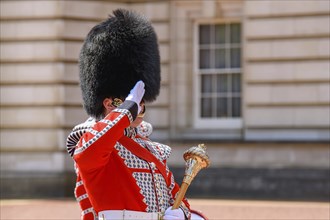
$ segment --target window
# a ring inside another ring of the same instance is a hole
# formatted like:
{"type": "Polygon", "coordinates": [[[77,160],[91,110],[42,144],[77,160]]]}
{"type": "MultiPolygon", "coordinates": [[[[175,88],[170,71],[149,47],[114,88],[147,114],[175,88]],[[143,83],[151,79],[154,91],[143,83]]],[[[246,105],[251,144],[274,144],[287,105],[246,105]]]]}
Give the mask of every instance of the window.
{"type": "Polygon", "coordinates": [[[220,127],[233,127],[237,128],[241,126],[241,39],[241,27],[239,23],[224,23],[220,24],[199,24],[197,34],[197,55],[196,66],[197,78],[196,82],[197,92],[196,96],[197,102],[196,127],[220,127]]]}

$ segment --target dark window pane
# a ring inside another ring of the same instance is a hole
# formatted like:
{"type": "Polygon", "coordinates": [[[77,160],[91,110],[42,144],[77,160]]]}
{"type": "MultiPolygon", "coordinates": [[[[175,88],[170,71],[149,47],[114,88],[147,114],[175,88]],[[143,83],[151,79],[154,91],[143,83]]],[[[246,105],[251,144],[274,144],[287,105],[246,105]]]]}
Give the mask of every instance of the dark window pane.
{"type": "Polygon", "coordinates": [[[241,31],[240,24],[231,24],[230,27],[230,31],[231,29],[230,33],[231,43],[240,43],[241,39],[240,41],[241,37],[241,31]]]}
{"type": "Polygon", "coordinates": [[[218,98],[217,101],[217,117],[228,117],[228,99],[226,98],[218,98]]]}
{"type": "Polygon", "coordinates": [[[224,44],[226,41],[225,37],[226,35],[226,30],[225,25],[216,25],[215,28],[215,43],[218,44],[224,44]]]}
{"type": "Polygon", "coordinates": [[[215,68],[226,68],[226,61],[225,63],[226,58],[225,49],[216,49],[215,52],[215,68]]]}
{"type": "Polygon", "coordinates": [[[227,74],[220,74],[219,76],[218,74],[217,81],[217,91],[218,93],[223,95],[227,93],[228,91],[228,78],[227,74]]]}
{"type": "Polygon", "coordinates": [[[241,99],[238,97],[234,97],[232,100],[232,117],[240,117],[241,115],[241,99]]]}
{"type": "Polygon", "coordinates": [[[200,67],[201,69],[205,69],[210,68],[210,50],[206,49],[201,49],[200,52],[200,67]]]}
{"type": "Polygon", "coordinates": [[[230,63],[232,68],[239,68],[241,65],[241,53],[240,48],[231,48],[231,56],[230,56],[231,58],[230,63]]]}
{"type": "Polygon", "coordinates": [[[199,35],[199,43],[202,44],[210,44],[210,25],[202,25],[200,26],[199,35]]]}
{"type": "Polygon", "coordinates": [[[241,78],[240,74],[232,74],[232,92],[240,92],[241,90],[241,78]]]}
{"type": "Polygon", "coordinates": [[[208,93],[212,93],[212,75],[202,75],[202,92],[203,94],[208,93]]]}
{"type": "Polygon", "coordinates": [[[210,98],[202,98],[201,113],[203,118],[204,117],[212,117],[212,99],[210,98]]]}
{"type": "Polygon", "coordinates": [[[241,75],[240,71],[232,73],[237,68],[241,68],[242,65],[241,56],[242,51],[240,46],[241,40],[241,25],[238,23],[234,23],[230,24],[216,24],[206,25],[204,24],[199,26],[199,42],[200,46],[199,51],[199,68],[202,69],[200,77],[200,84],[201,88],[200,93],[201,97],[200,102],[201,118],[207,118],[217,117],[221,119],[241,117],[241,110],[242,106],[241,101],[241,75]],[[219,69],[222,71],[217,74],[203,74],[203,69],[219,69]],[[224,72],[227,70],[231,72],[224,72]]]}

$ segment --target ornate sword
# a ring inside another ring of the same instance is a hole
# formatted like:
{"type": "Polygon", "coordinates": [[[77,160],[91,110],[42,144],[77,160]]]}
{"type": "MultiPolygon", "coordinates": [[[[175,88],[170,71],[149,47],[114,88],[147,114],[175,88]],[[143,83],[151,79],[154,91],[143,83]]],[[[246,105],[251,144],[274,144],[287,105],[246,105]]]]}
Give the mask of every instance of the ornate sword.
{"type": "Polygon", "coordinates": [[[204,144],[200,144],[197,146],[191,147],[191,148],[184,152],[183,157],[186,162],[186,165],[184,177],[179,192],[178,191],[173,207],[172,205],[172,209],[178,209],[180,205],[182,200],[185,195],[188,188],[190,184],[200,170],[209,166],[210,162],[209,157],[206,152],[206,147],[204,144]]]}

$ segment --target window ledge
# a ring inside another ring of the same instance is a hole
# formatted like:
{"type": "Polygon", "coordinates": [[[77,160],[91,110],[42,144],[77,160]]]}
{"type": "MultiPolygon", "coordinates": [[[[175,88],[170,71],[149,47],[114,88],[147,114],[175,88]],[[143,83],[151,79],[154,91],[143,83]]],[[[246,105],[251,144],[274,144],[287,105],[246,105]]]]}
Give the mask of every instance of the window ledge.
{"type": "Polygon", "coordinates": [[[241,129],[188,129],[181,132],[178,132],[176,137],[175,138],[176,140],[189,141],[211,141],[232,140],[242,140],[243,136],[242,131],[241,129]]]}

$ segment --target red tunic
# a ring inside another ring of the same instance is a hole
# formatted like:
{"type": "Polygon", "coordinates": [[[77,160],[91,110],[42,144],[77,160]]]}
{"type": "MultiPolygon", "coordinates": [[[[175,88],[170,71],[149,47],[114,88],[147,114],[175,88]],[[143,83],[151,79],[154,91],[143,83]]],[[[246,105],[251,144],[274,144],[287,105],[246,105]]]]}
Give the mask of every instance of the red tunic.
{"type": "MultiPolygon", "coordinates": [[[[128,210],[150,212],[164,212],[167,208],[173,204],[175,195],[179,189],[178,185],[175,182],[172,174],[166,165],[167,174],[166,178],[170,179],[171,184],[168,187],[164,178],[153,164],[139,158],[133,154],[121,144],[117,141],[125,134],[125,129],[129,126],[133,119],[129,111],[125,109],[117,109],[108,115],[102,120],[94,124],[80,139],[76,147],[74,154],[74,159],[78,168],[78,182],[81,175],[81,184],[76,189],[76,193],[79,192],[79,187],[83,185],[82,191],[86,189],[87,195],[83,196],[81,202],[85,199],[89,200],[96,212],[107,210],[128,210]]],[[[129,137],[154,154],[159,160],[165,164],[171,150],[168,146],[157,143],[141,138],[136,137],[134,132],[131,129],[131,133],[126,133],[129,137]]],[[[183,201],[188,208],[183,208],[187,216],[189,216],[189,205],[186,200],[183,201]]]]}

